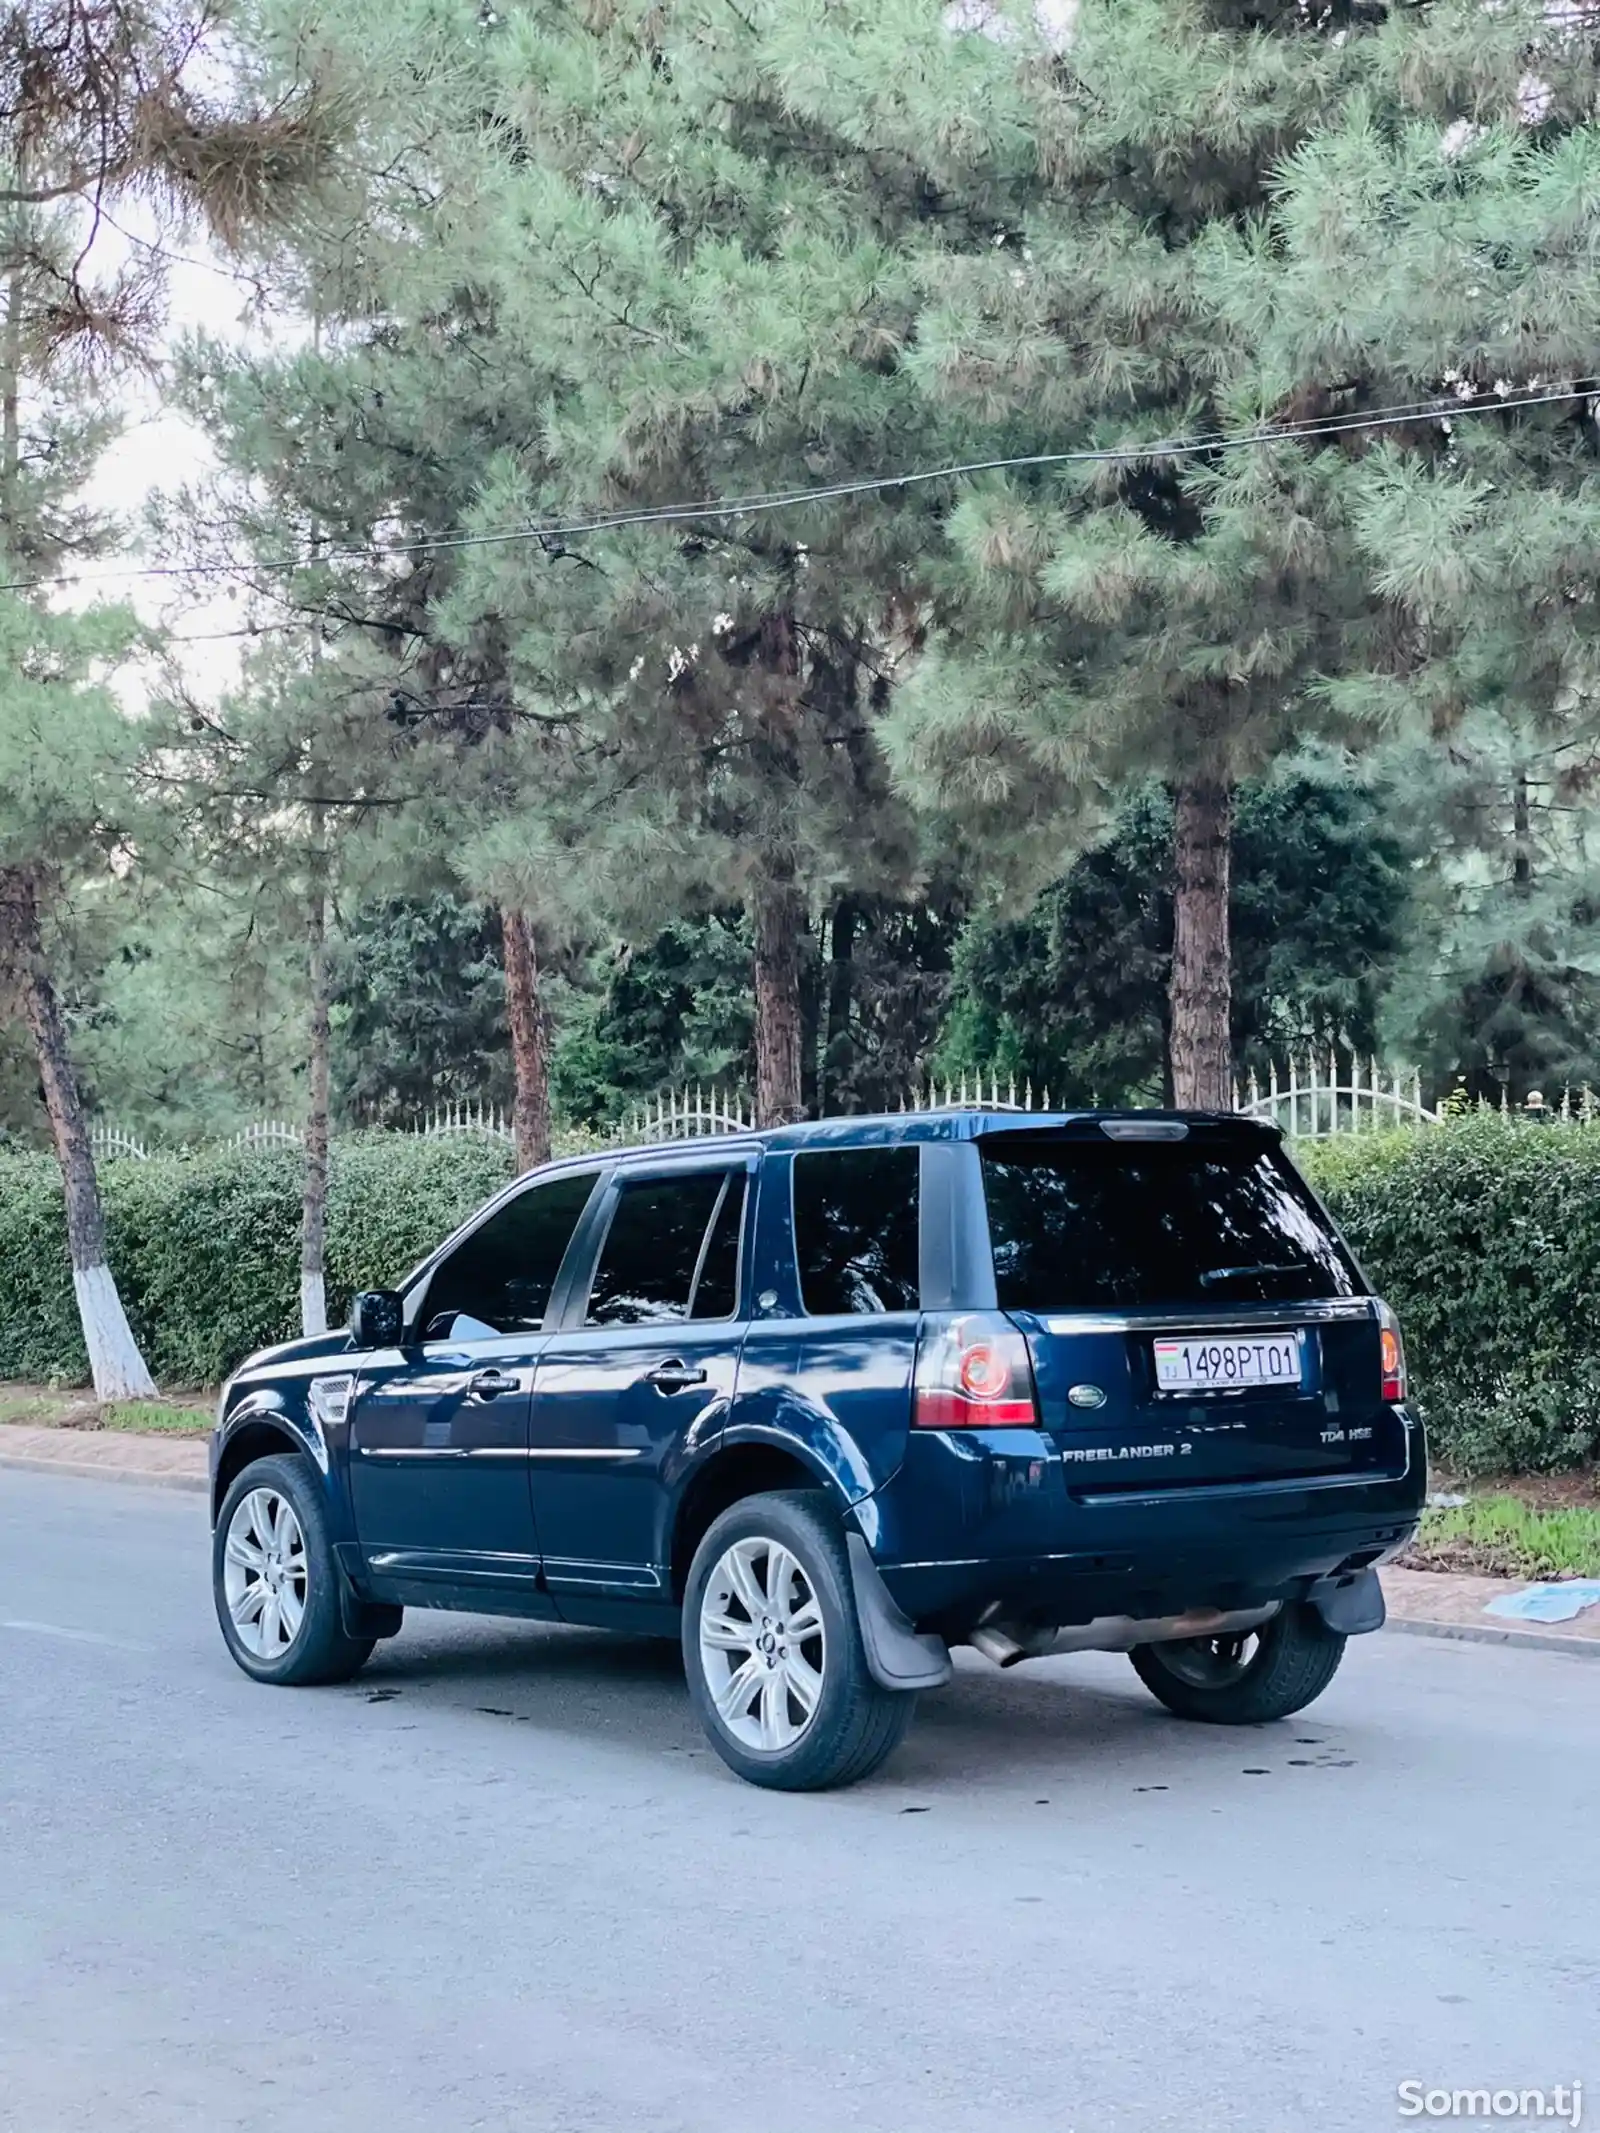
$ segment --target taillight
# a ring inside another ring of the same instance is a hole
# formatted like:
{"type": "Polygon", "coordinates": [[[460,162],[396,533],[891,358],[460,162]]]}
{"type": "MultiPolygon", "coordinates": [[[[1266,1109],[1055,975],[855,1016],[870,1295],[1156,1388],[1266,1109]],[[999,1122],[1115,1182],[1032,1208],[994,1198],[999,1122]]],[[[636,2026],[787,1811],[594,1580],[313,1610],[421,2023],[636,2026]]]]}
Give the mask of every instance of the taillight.
{"type": "Polygon", "coordinates": [[[1040,1426],[1027,1341],[1005,1317],[986,1313],[927,1320],[917,1358],[912,1419],[917,1427],[940,1429],[1040,1426]]]}
{"type": "Polygon", "coordinates": [[[1386,1404],[1405,1401],[1407,1390],[1407,1376],[1403,1344],[1398,1319],[1387,1304],[1379,1304],[1381,1368],[1381,1397],[1386,1404]]]}

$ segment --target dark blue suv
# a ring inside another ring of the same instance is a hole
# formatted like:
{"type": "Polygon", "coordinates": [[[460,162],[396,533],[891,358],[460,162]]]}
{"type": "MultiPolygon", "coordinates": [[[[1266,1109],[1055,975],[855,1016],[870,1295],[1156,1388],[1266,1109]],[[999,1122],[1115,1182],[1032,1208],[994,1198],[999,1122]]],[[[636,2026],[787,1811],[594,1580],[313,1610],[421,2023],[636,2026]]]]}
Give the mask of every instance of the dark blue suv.
{"type": "Polygon", "coordinates": [[[904,1734],[917,1693],[950,1678],[949,1646],[965,1642],[1002,1666],[1054,1651],[1125,1650],[1153,1694],[1182,1717],[1251,1724],[1300,1710],[1332,1679],[1347,1637],[1383,1622],[1376,1566],[1412,1537],[1426,1489],[1423,1430],[1407,1403],[1400,1332],[1268,1127],[1232,1117],[1144,1113],[1042,1116],[965,1111],[835,1122],[562,1162],[517,1180],[393,1290],[358,1297],[350,1330],[258,1355],[225,1387],[213,1442],[214,1586],[224,1638],[247,1674],[281,1685],[349,1678],[412,1606],[445,1607],[681,1637],[691,1696],[719,1754],[752,1782],[799,1790],[847,1783],[874,1770],[904,1734]]]}

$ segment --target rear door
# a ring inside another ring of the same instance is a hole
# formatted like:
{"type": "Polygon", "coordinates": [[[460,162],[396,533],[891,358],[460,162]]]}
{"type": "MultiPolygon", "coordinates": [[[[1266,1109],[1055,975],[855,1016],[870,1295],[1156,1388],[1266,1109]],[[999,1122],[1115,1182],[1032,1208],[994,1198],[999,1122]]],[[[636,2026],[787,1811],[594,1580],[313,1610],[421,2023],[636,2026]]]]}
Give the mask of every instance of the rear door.
{"type": "Polygon", "coordinates": [[[534,1503],[547,1586],[554,1596],[652,1599],[669,1592],[667,1509],[678,1477],[705,1437],[720,1428],[733,1395],[747,1317],[742,1292],[750,1159],[721,1156],[634,1167],[614,1175],[595,1217],[590,1274],[568,1314],[582,1323],[552,1335],[537,1364],[529,1446],[534,1503]]]}
{"type": "Polygon", "coordinates": [[[1377,1309],[1355,1264],[1272,1135],[1246,1125],[1126,1121],[984,1136],[978,1143],[999,1303],[1028,1336],[1044,1425],[1059,1444],[1069,1490],[1098,1493],[1381,1474],[1405,1468],[1405,1428],[1382,1400],[1377,1309]]]}

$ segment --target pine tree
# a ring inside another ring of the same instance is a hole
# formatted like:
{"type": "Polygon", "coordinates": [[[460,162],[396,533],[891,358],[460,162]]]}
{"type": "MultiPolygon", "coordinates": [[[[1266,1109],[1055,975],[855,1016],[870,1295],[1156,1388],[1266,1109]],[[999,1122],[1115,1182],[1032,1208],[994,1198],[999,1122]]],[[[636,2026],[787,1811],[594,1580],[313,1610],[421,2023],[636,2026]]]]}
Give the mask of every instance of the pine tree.
{"type": "MultiPolygon", "coordinates": [[[[1080,856],[1023,918],[980,917],[963,935],[956,953],[956,1000],[940,1046],[943,1072],[998,1071],[1070,1103],[1169,1102],[1168,986],[1173,934],[1172,803],[1164,788],[1149,785],[1120,810],[1108,838],[1080,856]]],[[[1308,1052],[1323,1059],[1335,1049],[1366,1059],[1378,1052],[1385,992],[1416,924],[1412,848],[1401,831],[1393,787],[1369,790],[1298,774],[1245,784],[1237,795],[1234,832],[1232,1042],[1242,1078],[1308,1052]]]]}
{"type": "Polygon", "coordinates": [[[513,1089],[505,1043],[506,1016],[501,921],[491,908],[463,900],[445,869],[407,869],[405,888],[348,905],[333,947],[331,998],[335,1017],[334,1104],[336,1115],[360,1126],[406,1127],[434,1107],[478,1103],[509,1108],[513,1089]]]}
{"type": "MultiPolygon", "coordinates": [[[[687,497],[747,495],[913,455],[937,425],[893,361],[906,324],[896,253],[879,228],[904,207],[872,182],[867,156],[789,127],[760,68],[767,14],[692,7],[666,12],[633,1],[585,16],[514,7],[491,45],[485,129],[500,158],[495,212],[473,264],[493,294],[494,331],[485,352],[539,450],[504,450],[487,471],[478,509],[485,524],[638,509],[687,497]]],[[[594,788],[591,880],[597,911],[648,939],[665,910],[743,905],[752,945],[756,1113],[770,1123],[800,1115],[809,1082],[804,1008],[820,916],[844,882],[870,893],[905,889],[922,866],[915,832],[891,792],[872,738],[916,586],[929,514],[919,498],[852,502],[587,539],[471,552],[460,566],[473,607],[505,616],[516,695],[580,719],[594,788]]]]}
{"type": "MultiPolygon", "coordinates": [[[[396,746],[390,711],[388,663],[359,641],[324,649],[314,631],[275,632],[246,663],[239,685],[207,708],[180,699],[175,732],[160,735],[169,808],[182,809],[186,836],[223,896],[250,906],[255,921],[285,946],[298,945],[301,972],[304,1178],[301,1232],[301,1328],[308,1336],[326,1331],[325,1256],[332,1084],[330,940],[340,897],[354,903],[380,883],[397,816],[427,800],[432,781],[414,746],[396,746]]],[[[299,594],[308,607],[328,597],[315,568],[303,573],[299,594]]]]}
{"type": "Polygon", "coordinates": [[[1329,700],[1396,733],[1398,805],[1432,852],[1413,951],[1394,993],[1395,1037],[1443,1082],[1459,1071],[1478,1094],[1588,1079],[1600,1053],[1600,905],[1585,829],[1600,722],[1600,623],[1591,560],[1600,531],[1600,436],[1593,416],[1600,278],[1595,262],[1600,145],[1593,122],[1600,67],[1593,9],[1530,3],[1499,8],[1441,7],[1413,20],[1397,14],[1377,44],[1376,101],[1353,105],[1285,165],[1277,210],[1284,241],[1283,295],[1258,322],[1269,357],[1283,366],[1360,374],[1373,401],[1431,397],[1434,410],[1346,466],[1347,506],[1369,566],[1395,617],[1383,661],[1333,683],[1329,700]]]}
{"type": "MultiPolygon", "coordinates": [[[[102,1400],[151,1397],[155,1389],[129,1326],[111,1273],[89,1130],[55,971],[58,911],[65,887],[108,867],[125,849],[130,816],[129,781],[142,741],[96,673],[126,651],[133,632],[131,617],[107,611],[82,617],[52,614],[26,598],[0,593],[0,1000],[16,1003],[31,1036],[38,1078],[62,1175],[73,1278],[96,1395],[102,1400]]],[[[10,527],[16,529],[18,484],[11,484],[10,527]]]]}
{"type": "Polygon", "coordinates": [[[386,708],[370,735],[375,758],[423,754],[434,786],[407,822],[414,858],[432,887],[452,871],[467,892],[496,902],[520,1165],[543,1161],[550,1151],[549,1018],[540,961],[563,934],[566,863],[551,868],[554,890],[541,896],[533,857],[571,761],[567,712],[521,701],[510,676],[505,627],[493,603],[476,605],[451,541],[431,537],[469,522],[496,456],[526,443],[538,388],[498,343],[492,298],[455,215],[478,188],[483,157],[474,129],[486,24],[478,18],[387,15],[380,32],[352,9],[343,61],[352,67],[370,32],[398,40],[420,91],[414,104],[370,94],[355,131],[376,173],[352,187],[353,231],[302,230],[280,274],[323,325],[315,348],[277,359],[197,347],[187,367],[188,393],[251,501],[258,606],[312,624],[326,656],[382,694],[386,708]],[[510,809],[529,832],[510,859],[489,833],[510,809]],[[415,182],[424,155],[439,190],[415,182]],[[320,572],[303,567],[323,549],[332,559],[320,572]]]}
{"type": "Polygon", "coordinates": [[[0,450],[0,636],[0,962],[29,1026],[65,1189],[68,1239],[92,1377],[100,1399],[150,1395],[155,1388],[131,1333],[107,1261],[104,1224],[84,1106],[52,964],[60,892],[76,866],[105,864],[126,814],[126,777],[139,739],[107,691],[102,676],[131,643],[127,617],[55,613],[44,580],[105,546],[113,534],[80,503],[83,484],[115,427],[105,413],[105,383],[120,362],[149,353],[160,315],[160,272],[149,263],[97,278],[91,244],[102,214],[135,191],[170,223],[195,214],[225,241],[303,183],[322,142],[322,115],[310,90],[284,104],[256,105],[253,81],[241,73],[226,99],[204,98],[192,86],[215,18],[189,7],[31,0],[7,11],[0,60],[0,450]]]}
{"type": "Polygon", "coordinates": [[[904,693],[890,730],[897,761],[913,789],[971,824],[988,823],[994,862],[1048,864],[1092,839],[1119,787],[1154,772],[1174,793],[1175,922],[1171,980],[1171,1068],[1178,1103],[1223,1108],[1231,1102],[1229,908],[1234,791],[1331,714],[1313,685],[1371,657],[1380,608],[1350,529],[1338,448],[1296,443],[1172,453],[1166,447],[1359,407],[1368,380],[1329,360],[1291,362],[1256,329],[1279,301],[1286,277],[1274,208],[1275,175],[1297,146],[1384,79],[1398,27],[1381,6],[1242,5],[1236,0],[1082,0],[1082,5],[833,5],[786,7],[784,82],[792,110],[872,142],[887,166],[930,201],[909,367],[929,399],[984,427],[983,457],[1106,450],[1108,461],[1020,471],[973,488],[950,519],[959,565],[931,654],[904,693]]]}

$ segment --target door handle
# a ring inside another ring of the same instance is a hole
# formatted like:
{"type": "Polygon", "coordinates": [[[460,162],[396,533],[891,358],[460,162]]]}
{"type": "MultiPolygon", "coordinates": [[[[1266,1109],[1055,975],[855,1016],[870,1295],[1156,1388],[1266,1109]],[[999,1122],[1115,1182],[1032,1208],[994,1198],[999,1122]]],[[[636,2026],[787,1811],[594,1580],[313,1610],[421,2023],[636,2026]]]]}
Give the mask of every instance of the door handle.
{"type": "Polygon", "coordinates": [[[487,1370],[479,1373],[470,1380],[469,1393],[474,1400],[489,1401],[503,1394],[513,1393],[520,1390],[520,1378],[493,1370],[487,1370]]]}
{"type": "Polygon", "coordinates": [[[647,1381],[663,1393],[672,1393],[705,1384],[707,1380],[707,1372],[703,1367],[687,1365],[679,1359],[669,1359],[647,1374],[647,1381]]]}

